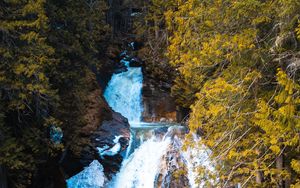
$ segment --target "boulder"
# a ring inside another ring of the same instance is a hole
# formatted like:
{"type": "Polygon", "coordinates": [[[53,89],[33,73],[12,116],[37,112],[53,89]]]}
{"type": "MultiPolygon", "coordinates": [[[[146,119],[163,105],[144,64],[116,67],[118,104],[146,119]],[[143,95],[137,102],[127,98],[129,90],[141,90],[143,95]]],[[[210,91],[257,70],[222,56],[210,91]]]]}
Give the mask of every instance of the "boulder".
{"type": "Polygon", "coordinates": [[[65,171],[69,176],[73,176],[79,172],[85,167],[89,165],[92,161],[97,160],[103,165],[105,176],[110,179],[120,169],[122,161],[128,147],[130,138],[130,133],[128,120],[120,114],[112,111],[112,120],[104,120],[100,126],[92,133],[90,137],[90,141],[81,151],[80,158],[75,158],[75,155],[71,153],[66,156],[64,160],[64,167],[65,171]],[[67,165],[71,162],[71,166],[67,165]]]}
{"type": "Polygon", "coordinates": [[[117,74],[124,72],[126,72],[128,70],[126,66],[122,63],[118,63],[120,64],[117,64],[116,69],[115,67],[114,73],[117,74]]]}
{"type": "Polygon", "coordinates": [[[110,177],[120,169],[122,161],[127,149],[129,143],[130,137],[130,132],[128,120],[119,113],[113,112],[112,120],[104,121],[101,126],[97,129],[91,137],[92,147],[95,152],[96,150],[96,157],[104,167],[104,171],[107,177],[111,178],[110,177]]]}
{"type": "Polygon", "coordinates": [[[124,72],[126,72],[128,69],[124,66],[125,67],[120,67],[116,69],[114,73],[117,74],[124,72]]]}
{"type": "Polygon", "coordinates": [[[173,139],[172,144],[163,159],[161,163],[161,170],[157,178],[155,184],[156,182],[157,187],[174,188],[186,188],[191,187],[189,183],[189,180],[187,176],[188,174],[187,169],[185,165],[185,160],[180,153],[180,149],[182,145],[181,141],[178,139],[173,139]]]}
{"type": "Polygon", "coordinates": [[[176,136],[182,139],[184,139],[186,134],[189,132],[188,128],[184,126],[178,125],[176,126],[172,126],[168,128],[168,131],[166,136],[168,136],[172,138],[174,138],[176,136]]]}
{"type": "Polygon", "coordinates": [[[168,131],[168,127],[162,127],[154,129],[154,135],[158,137],[159,135],[162,139],[164,136],[168,131]]]}

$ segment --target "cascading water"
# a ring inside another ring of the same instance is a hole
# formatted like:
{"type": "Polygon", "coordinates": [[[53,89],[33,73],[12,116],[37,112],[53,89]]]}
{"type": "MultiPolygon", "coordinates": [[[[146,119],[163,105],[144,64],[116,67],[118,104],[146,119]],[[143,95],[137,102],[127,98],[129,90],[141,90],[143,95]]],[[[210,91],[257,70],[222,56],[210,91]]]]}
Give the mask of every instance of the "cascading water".
{"type": "Polygon", "coordinates": [[[127,152],[120,171],[107,186],[113,188],[120,188],[118,187],[126,188],[141,187],[150,188],[154,187],[155,177],[159,172],[160,170],[159,166],[161,159],[166,152],[170,144],[170,139],[160,139],[152,135],[151,131],[155,126],[149,124],[141,123],[142,105],[142,93],[143,77],[141,67],[130,67],[128,61],[122,60],[121,62],[127,67],[128,71],[118,74],[114,74],[105,91],[104,96],[112,109],[120,113],[128,119],[131,125],[131,137],[127,152]]]}
{"type": "Polygon", "coordinates": [[[170,137],[162,140],[158,140],[154,135],[152,138],[146,141],[138,148],[135,151],[131,156],[124,161],[122,167],[120,171],[116,176],[108,187],[117,188],[134,188],[132,187],[141,188],[154,188],[155,179],[156,175],[160,172],[160,162],[163,156],[167,151],[170,144],[170,137]]]}
{"type": "Polygon", "coordinates": [[[128,122],[140,122],[143,109],[141,103],[143,76],[141,67],[129,67],[129,61],[123,60],[121,62],[126,66],[128,70],[124,72],[117,74],[113,74],[113,75],[105,91],[104,96],[106,100],[113,110],[120,113],[130,121],[128,122]]]}
{"type": "MultiPolygon", "coordinates": [[[[120,61],[127,67],[127,71],[113,75],[105,91],[104,96],[108,103],[114,111],[119,112],[129,120],[131,127],[131,131],[130,142],[120,170],[110,181],[103,185],[104,178],[102,166],[94,161],[90,166],[80,173],[67,181],[69,188],[99,188],[103,187],[112,188],[153,188],[160,187],[164,188],[181,187],[188,187],[195,188],[204,187],[205,183],[199,183],[195,167],[201,165],[207,168],[211,171],[213,170],[208,159],[208,153],[203,149],[198,148],[194,149],[189,148],[185,151],[182,150],[183,140],[186,133],[186,127],[156,123],[145,123],[141,122],[141,115],[143,110],[142,105],[142,95],[143,75],[140,67],[129,67],[129,61],[124,60],[120,61]],[[183,168],[187,173],[181,177],[179,185],[173,178],[178,170],[183,168]],[[95,179],[96,175],[102,176],[95,179]]],[[[118,136],[115,141],[115,146],[107,150],[107,148],[98,148],[100,157],[105,154],[109,154],[114,155],[114,151],[119,148],[118,136]]],[[[195,142],[199,138],[194,137],[195,142]]]]}

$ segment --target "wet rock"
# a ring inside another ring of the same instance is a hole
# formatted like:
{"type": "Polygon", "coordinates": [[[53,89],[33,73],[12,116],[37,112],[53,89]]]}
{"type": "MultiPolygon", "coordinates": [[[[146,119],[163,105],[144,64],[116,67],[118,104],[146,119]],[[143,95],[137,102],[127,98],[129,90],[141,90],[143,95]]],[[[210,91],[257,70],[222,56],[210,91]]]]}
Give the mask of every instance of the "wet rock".
{"type": "Polygon", "coordinates": [[[164,161],[163,159],[161,165],[162,166],[160,174],[158,176],[156,181],[157,187],[166,188],[186,188],[190,187],[189,180],[187,176],[187,170],[185,166],[185,161],[180,152],[181,144],[181,143],[178,139],[174,139],[173,142],[168,151],[164,157],[164,161]]]}
{"type": "Polygon", "coordinates": [[[129,143],[130,137],[130,133],[128,120],[118,113],[114,112],[113,111],[112,120],[104,121],[100,127],[95,131],[91,138],[92,146],[93,150],[96,151],[96,157],[101,163],[104,167],[104,171],[108,178],[110,177],[119,170],[125,153],[129,143]],[[111,153],[100,157],[99,149],[103,149],[103,152],[108,151],[111,153]],[[114,149],[118,146],[117,150],[114,149]],[[116,137],[120,137],[117,140],[116,137]]]}
{"type": "Polygon", "coordinates": [[[124,72],[126,72],[128,69],[124,66],[122,67],[120,67],[116,69],[114,73],[117,74],[124,72]]]}
{"type": "Polygon", "coordinates": [[[143,66],[143,62],[140,58],[134,57],[130,59],[130,61],[129,66],[132,67],[139,67],[143,66]]]}
{"type": "Polygon", "coordinates": [[[132,46],[134,51],[139,50],[145,45],[143,44],[145,43],[141,42],[136,41],[138,42],[133,42],[132,46]]]}
{"type": "Polygon", "coordinates": [[[184,139],[185,136],[188,132],[189,131],[187,127],[183,126],[172,126],[168,128],[168,131],[167,136],[172,137],[170,138],[174,138],[176,136],[182,139],[184,139]]]}
{"type": "Polygon", "coordinates": [[[128,51],[126,50],[122,51],[118,56],[119,60],[121,60],[125,58],[126,58],[126,57],[128,53],[128,51]]]}
{"type": "Polygon", "coordinates": [[[80,158],[79,160],[83,167],[88,166],[92,160],[93,161],[96,157],[97,156],[96,153],[95,148],[91,145],[90,144],[86,146],[82,149],[81,153],[80,158]]]}
{"type": "Polygon", "coordinates": [[[168,127],[160,127],[162,128],[158,128],[154,129],[154,135],[158,136],[158,135],[162,137],[167,133],[168,129],[168,127]]]}
{"type": "Polygon", "coordinates": [[[126,150],[130,136],[128,120],[118,113],[114,113],[102,96],[102,92],[94,79],[89,82],[95,83],[86,97],[83,110],[85,114],[84,117],[84,126],[80,127],[76,127],[76,138],[72,138],[68,135],[68,140],[71,140],[62,155],[60,161],[60,165],[66,177],[68,178],[77,174],[90,164],[92,161],[97,160],[102,164],[106,175],[110,175],[112,172],[116,172],[119,168],[123,158],[121,153],[126,150]],[[116,155],[102,158],[99,156],[98,147],[102,147],[105,145],[112,148],[115,144],[114,142],[115,136],[123,136],[118,141],[121,147],[116,155]]]}
{"type": "Polygon", "coordinates": [[[128,70],[126,66],[122,63],[118,63],[120,64],[117,64],[117,66],[114,71],[115,74],[120,74],[118,73],[126,72],[128,70]]]}
{"type": "Polygon", "coordinates": [[[90,143],[85,146],[81,151],[80,158],[76,158],[74,154],[69,154],[65,160],[67,165],[71,160],[73,165],[79,162],[76,169],[71,169],[77,165],[72,167],[66,166],[64,168],[68,170],[67,174],[71,174],[70,176],[74,175],[90,164],[92,161],[97,160],[103,165],[106,177],[110,178],[120,169],[122,161],[128,146],[130,138],[129,124],[126,118],[125,118],[120,114],[112,111],[112,119],[103,121],[101,125],[94,131],[90,137],[90,143]]]}
{"type": "Polygon", "coordinates": [[[182,118],[178,116],[180,116],[180,112],[177,108],[174,98],[171,95],[170,91],[170,87],[167,83],[161,82],[157,82],[154,79],[145,77],[144,79],[143,92],[143,105],[144,109],[143,114],[143,121],[148,122],[180,122],[182,118]]]}
{"type": "Polygon", "coordinates": [[[163,117],[161,119],[160,117],[160,122],[167,122],[167,119],[163,117]]]}

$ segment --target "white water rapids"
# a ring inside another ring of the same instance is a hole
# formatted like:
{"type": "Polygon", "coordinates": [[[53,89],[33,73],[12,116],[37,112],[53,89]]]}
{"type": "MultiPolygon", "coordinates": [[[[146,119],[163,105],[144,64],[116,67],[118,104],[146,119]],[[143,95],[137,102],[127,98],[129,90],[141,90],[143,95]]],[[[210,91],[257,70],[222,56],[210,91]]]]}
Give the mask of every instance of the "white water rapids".
{"type": "Polygon", "coordinates": [[[186,187],[197,188],[204,187],[204,183],[199,183],[195,167],[202,164],[212,170],[208,157],[209,154],[200,149],[189,149],[185,151],[181,150],[183,137],[185,128],[181,126],[177,126],[155,123],[141,123],[141,117],[143,109],[142,104],[142,94],[143,76],[141,67],[129,67],[129,61],[121,60],[126,66],[128,71],[113,75],[105,91],[104,96],[110,106],[115,111],[120,113],[129,120],[131,127],[131,133],[130,142],[124,159],[120,171],[109,181],[104,177],[102,165],[94,161],[83,171],[79,174],[69,179],[67,182],[69,188],[98,188],[102,187],[113,188],[155,188],[157,187],[172,188],[172,172],[177,168],[181,168],[182,165],[178,161],[182,162],[187,173],[185,176],[187,180],[187,185],[176,185],[176,187],[186,187]],[[180,137],[176,135],[182,133],[180,137]],[[106,180],[106,184],[102,183],[106,180]]]}
{"type": "Polygon", "coordinates": [[[142,98],[142,92],[143,76],[141,67],[129,67],[129,62],[124,60],[120,61],[125,64],[128,70],[124,72],[117,74],[113,74],[113,75],[105,91],[104,96],[106,100],[113,110],[120,113],[127,118],[129,122],[140,122],[143,108],[141,104],[142,98]]]}
{"type": "Polygon", "coordinates": [[[146,141],[138,148],[135,151],[130,157],[124,160],[122,167],[120,171],[113,180],[110,187],[117,188],[130,188],[134,187],[139,188],[153,188],[155,180],[156,175],[160,172],[160,162],[163,156],[166,152],[171,142],[169,138],[162,140],[157,140],[153,137],[146,141]]]}

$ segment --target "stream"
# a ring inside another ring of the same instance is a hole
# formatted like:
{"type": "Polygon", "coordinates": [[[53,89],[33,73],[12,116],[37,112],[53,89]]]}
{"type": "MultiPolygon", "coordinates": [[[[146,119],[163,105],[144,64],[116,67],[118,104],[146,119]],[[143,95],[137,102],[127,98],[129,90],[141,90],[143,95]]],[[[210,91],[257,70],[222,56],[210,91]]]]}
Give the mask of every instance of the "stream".
{"type": "MultiPolygon", "coordinates": [[[[130,67],[129,62],[124,59],[120,61],[127,67],[127,71],[113,75],[104,93],[104,97],[113,110],[120,113],[129,120],[130,128],[130,141],[119,172],[109,181],[104,177],[103,168],[98,161],[94,161],[79,174],[67,180],[68,188],[96,188],[100,187],[115,188],[155,188],[159,187],[164,188],[187,187],[195,188],[204,187],[205,183],[198,178],[195,171],[197,166],[204,166],[213,172],[213,168],[208,158],[209,152],[202,146],[197,146],[193,148],[182,149],[184,138],[188,131],[187,128],[179,124],[161,123],[146,123],[141,121],[143,109],[142,104],[142,97],[143,75],[141,67],[130,67]],[[180,172],[185,172],[180,175],[176,175],[180,172]]],[[[110,149],[111,155],[118,151],[118,137],[116,137],[115,146],[110,149]]],[[[200,139],[195,135],[194,140],[200,139]]],[[[99,152],[104,151],[99,147],[99,152]]]]}

